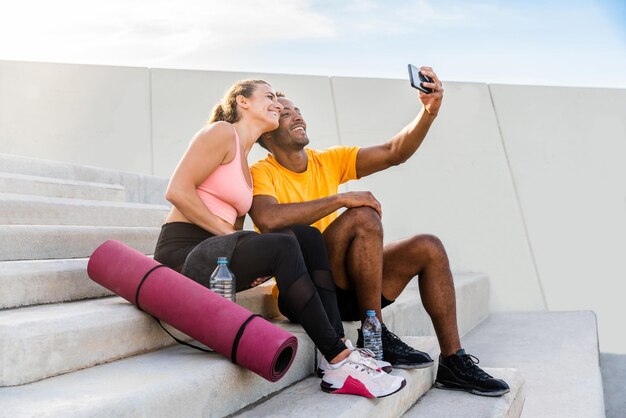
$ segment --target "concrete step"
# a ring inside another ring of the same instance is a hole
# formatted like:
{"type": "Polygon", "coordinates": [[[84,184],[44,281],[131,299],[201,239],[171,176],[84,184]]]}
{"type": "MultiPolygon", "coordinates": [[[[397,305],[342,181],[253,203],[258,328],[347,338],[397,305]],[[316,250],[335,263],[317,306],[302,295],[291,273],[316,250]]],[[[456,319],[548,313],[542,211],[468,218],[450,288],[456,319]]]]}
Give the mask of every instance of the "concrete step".
{"type": "Polygon", "coordinates": [[[20,194],[0,193],[0,224],[7,225],[73,225],[96,226],[138,226],[160,227],[164,222],[169,210],[168,206],[160,205],[120,202],[114,202],[80,199],[39,196],[20,194]]]}
{"type": "Polygon", "coordinates": [[[108,298],[63,304],[48,305],[0,311],[0,344],[3,348],[4,363],[0,377],[0,386],[9,386],[22,384],[125,357],[172,344],[172,340],[160,328],[152,317],[139,311],[119,297],[108,298]]]}
{"type": "MultiPolygon", "coordinates": [[[[0,344],[4,351],[4,358],[13,359],[1,368],[0,386],[9,386],[22,384],[148,351],[173,343],[150,316],[137,310],[134,306],[118,297],[63,304],[48,305],[0,311],[0,344]],[[77,347],[87,347],[91,348],[77,353],[77,347]]],[[[420,331],[420,323],[428,321],[428,317],[417,319],[422,304],[415,294],[417,286],[413,286],[396,303],[384,309],[385,320],[389,328],[398,334],[401,328],[400,311],[414,320],[416,333],[420,331]]],[[[278,311],[271,295],[270,285],[249,290],[250,295],[239,297],[238,302],[254,312],[268,317],[278,311]]],[[[458,306],[465,306],[464,300],[481,281],[474,276],[462,277],[456,279],[458,306]]],[[[347,337],[356,342],[357,322],[345,323],[347,337]]],[[[475,303],[487,306],[487,299],[478,299],[475,303]]],[[[459,317],[471,315],[459,309],[459,317]]],[[[476,317],[475,324],[483,318],[476,317]]]]}
{"type": "Polygon", "coordinates": [[[504,396],[493,398],[473,395],[466,392],[437,389],[433,387],[410,408],[402,417],[407,418],[516,418],[521,416],[525,398],[524,387],[524,379],[516,369],[504,369],[484,368],[485,371],[495,377],[502,378],[509,384],[511,391],[504,396]]]}
{"type": "MultiPolygon", "coordinates": [[[[355,417],[387,418],[398,417],[414,404],[416,400],[429,390],[436,375],[436,366],[424,369],[405,370],[397,369],[393,370],[391,374],[403,376],[407,382],[406,386],[400,391],[390,396],[373,400],[358,396],[327,394],[320,389],[320,379],[316,377],[311,377],[296,384],[268,399],[248,407],[233,415],[242,418],[270,417],[281,418],[342,417],[348,418],[355,417]]],[[[434,359],[439,355],[439,349],[435,337],[401,337],[406,343],[429,353],[434,359]]]]}
{"type": "Polygon", "coordinates": [[[113,293],[89,279],[86,271],[88,259],[82,258],[80,259],[43,260],[13,261],[0,262],[0,289],[0,309],[78,300],[112,295],[113,293]]]}
{"type": "Polygon", "coordinates": [[[602,381],[599,365],[599,359],[596,318],[593,312],[585,311],[574,312],[549,312],[503,313],[492,314],[481,324],[468,334],[464,340],[466,350],[480,358],[486,367],[514,367],[524,376],[526,398],[522,416],[531,418],[586,417],[605,417],[602,381]]]}
{"type": "MultiPolygon", "coordinates": [[[[10,261],[0,262],[0,286],[3,290],[0,294],[0,309],[82,300],[114,295],[114,293],[94,282],[87,275],[87,257],[78,259],[44,260],[10,261]]],[[[271,295],[272,281],[250,290],[242,292],[237,295],[237,300],[239,304],[266,317],[272,318],[280,315],[278,311],[276,302],[271,295]]]]}
{"type": "Polygon", "coordinates": [[[44,177],[10,173],[0,173],[0,193],[15,193],[42,196],[84,199],[115,201],[121,202],[126,201],[126,189],[121,185],[58,179],[49,177],[44,177]]]}
{"type": "MultiPolygon", "coordinates": [[[[298,339],[298,352],[290,369],[280,381],[272,383],[241,367],[233,364],[220,354],[207,354],[181,345],[129,358],[25,385],[0,389],[0,418],[40,417],[77,418],[130,418],[141,417],[160,418],[183,417],[223,417],[312,374],[315,362],[315,349],[308,337],[293,326],[288,328],[298,339]]],[[[90,350],[92,345],[77,348],[77,350],[90,350]]]]}
{"type": "MultiPolygon", "coordinates": [[[[3,358],[12,360],[0,367],[0,387],[19,385],[130,356],[175,344],[174,340],[164,332],[151,316],[138,310],[122,298],[116,296],[106,298],[62,304],[55,304],[0,311],[0,345],[3,349],[3,358]],[[80,347],[90,347],[81,351],[80,347]]],[[[238,294],[238,303],[251,311],[270,318],[278,314],[276,304],[271,295],[271,286],[265,285],[238,294]]],[[[169,328],[179,338],[189,339],[177,331],[169,328]]]]}
{"type": "Polygon", "coordinates": [[[155,227],[124,227],[102,226],[73,226],[39,225],[0,225],[0,261],[25,260],[59,259],[88,257],[100,244],[109,239],[116,239],[146,254],[152,254],[161,228],[155,227]]]}
{"type": "Polygon", "coordinates": [[[53,161],[0,153],[0,172],[52,178],[78,181],[120,185],[127,189],[127,200],[131,202],[159,204],[167,204],[164,198],[168,180],[160,177],[118,171],[53,161]]]}
{"type": "Polygon", "coordinates": [[[601,370],[603,381],[604,397],[606,413],[606,418],[622,418],[626,409],[626,354],[604,353],[600,353],[601,370]]]}

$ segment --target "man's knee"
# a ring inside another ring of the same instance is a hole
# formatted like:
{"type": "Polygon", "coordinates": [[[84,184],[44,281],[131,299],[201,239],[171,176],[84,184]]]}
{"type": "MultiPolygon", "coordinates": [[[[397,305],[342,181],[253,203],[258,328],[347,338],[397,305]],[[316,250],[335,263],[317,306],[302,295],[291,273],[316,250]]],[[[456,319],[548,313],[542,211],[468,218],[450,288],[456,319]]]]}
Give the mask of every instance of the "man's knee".
{"type": "Polygon", "coordinates": [[[360,231],[383,236],[383,228],[381,219],[377,212],[373,208],[362,206],[364,207],[360,207],[347,209],[342,216],[344,216],[349,219],[355,231],[360,231]]]}
{"type": "Polygon", "coordinates": [[[425,255],[432,260],[447,258],[447,254],[444,246],[440,239],[436,236],[428,234],[423,234],[412,237],[410,241],[412,250],[425,255]]]}

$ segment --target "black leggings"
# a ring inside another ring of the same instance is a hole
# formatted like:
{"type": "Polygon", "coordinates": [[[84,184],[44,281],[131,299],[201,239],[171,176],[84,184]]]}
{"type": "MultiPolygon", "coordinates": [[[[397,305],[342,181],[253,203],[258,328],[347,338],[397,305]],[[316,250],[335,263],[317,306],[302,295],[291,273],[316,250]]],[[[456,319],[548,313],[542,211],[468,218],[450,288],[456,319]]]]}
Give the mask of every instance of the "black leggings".
{"type": "MultiPolygon", "coordinates": [[[[337,333],[342,339],[345,335],[339,308],[336,289],[332,275],[325,242],[319,230],[310,226],[298,225],[294,225],[282,230],[276,232],[289,234],[297,239],[304,259],[307,270],[317,290],[330,322],[337,333]]],[[[297,322],[289,311],[279,294],[278,302],[279,308],[282,313],[293,322],[297,322]]]]}
{"type": "Polygon", "coordinates": [[[236,277],[237,291],[250,288],[250,284],[259,277],[274,275],[279,291],[279,310],[292,321],[300,323],[324,356],[329,361],[347,348],[341,339],[344,335],[343,328],[337,305],[334,283],[331,275],[324,241],[320,232],[315,228],[307,226],[294,226],[278,233],[255,234],[245,235],[239,239],[233,252],[229,267],[236,277]]]}
{"type": "MultiPolygon", "coordinates": [[[[330,271],[325,244],[321,233],[315,228],[307,226],[294,226],[277,233],[243,235],[238,240],[230,260],[229,267],[236,277],[236,292],[248,289],[257,278],[267,276],[275,276],[280,295],[278,301],[280,311],[293,322],[300,323],[327,360],[331,360],[347,348],[341,339],[345,335],[338,309],[334,283],[330,271]]],[[[196,225],[182,222],[175,222],[164,225],[155,250],[155,259],[179,272],[185,259],[195,246],[212,235],[196,225]]]]}

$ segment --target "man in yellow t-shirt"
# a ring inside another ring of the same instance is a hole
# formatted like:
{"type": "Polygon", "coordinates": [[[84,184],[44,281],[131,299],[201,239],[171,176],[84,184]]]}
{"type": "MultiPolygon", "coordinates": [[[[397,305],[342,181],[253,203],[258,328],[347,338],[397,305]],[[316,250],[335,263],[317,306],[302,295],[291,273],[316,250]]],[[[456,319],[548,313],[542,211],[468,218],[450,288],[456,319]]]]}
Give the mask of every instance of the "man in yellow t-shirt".
{"type": "MultiPolygon", "coordinates": [[[[371,147],[335,147],[320,151],[305,148],[309,142],[303,117],[294,103],[281,94],[278,99],[284,108],[281,112],[278,129],[261,137],[259,143],[270,152],[267,158],[252,165],[254,196],[250,215],[261,232],[278,231],[295,224],[313,225],[322,232],[326,242],[342,320],[364,320],[366,310],[375,310],[382,325],[383,359],[400,368],[429,367],[433,362],[429,355],[407,345],[384,326],[381,309],[393,302],[415,276],[419,275],[420,293],[423,304],[433,323],[441,350],[436,384],[440,387],[465,390],[479,395],[498,396],[510,391],[507,384],[484,373],[462,349],[457,326],[455,292],[446,252],[439,239],[431,235],[417,235],[404,240],[384,245],[380,203],[368,192],[337,193],[339,185],[386,169],[409,159],[421,144],[439,111],[443,94],[441,83],[430,67],[422,67],[421,71],[433,80],[422,84],[433,89],[432,93],[419,93],[422,109],[416,118],[386,143],[371,147]],[[337,211],[342,208],[347,208],[340,216],[337,211]]],[[[360,329],[356,347],[364,346],[360,329]]]]}

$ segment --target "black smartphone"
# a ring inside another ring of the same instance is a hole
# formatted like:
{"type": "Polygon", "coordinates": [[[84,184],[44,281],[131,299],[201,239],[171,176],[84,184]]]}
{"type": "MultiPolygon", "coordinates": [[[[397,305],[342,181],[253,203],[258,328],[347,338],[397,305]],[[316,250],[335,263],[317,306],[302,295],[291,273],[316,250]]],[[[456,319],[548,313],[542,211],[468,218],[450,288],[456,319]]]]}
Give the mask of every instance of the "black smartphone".
{"type": "Polygon", "coordinates": [[[432,79],[422,74],[418,68],[412,64],[408,64],[408,68],[411,86],[427,94],[432,92],[432,89],[422,86],[422,82],[432,82],[432,79]]]}

